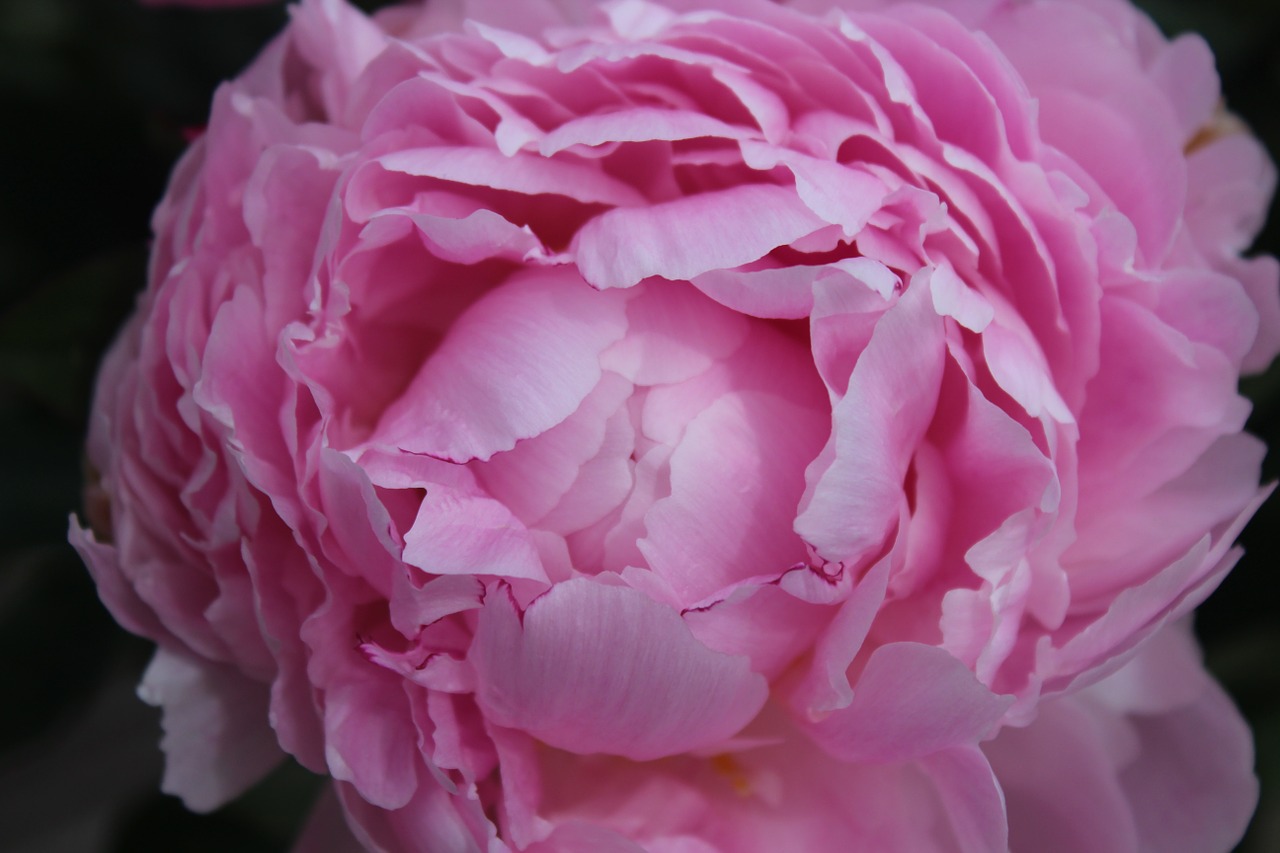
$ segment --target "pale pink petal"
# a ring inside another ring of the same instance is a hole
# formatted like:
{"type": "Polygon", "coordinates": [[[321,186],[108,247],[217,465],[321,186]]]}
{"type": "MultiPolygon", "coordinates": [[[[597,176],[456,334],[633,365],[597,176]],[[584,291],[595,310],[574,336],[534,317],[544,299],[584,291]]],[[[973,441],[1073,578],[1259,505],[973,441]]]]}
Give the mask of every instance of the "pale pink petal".
{"type": "Polygon", "coordinates": [[[393,580],[392,591],[389,602],[389,614],[392,625],[405,636],[414,636],[418,630],[454,613],[479,608],[483,603],[484,587],[480,579],[470,574],[447,574],[422,582],[416,572],[406,569],[397,573],[393,580]]]}
{"type": "Polygon", "coordinates": [[[293,11],[291,32],[294,47],[312,66],[323,70],[317,83],[329,115],[340,116],[344,111],[352,84],[364,69],[388,44],[389,36],[362,12],[351,5],[333,0],[305,0],[293,11]]]}
{"type": "Polygon", "coordinates": [[[707,295],[727,308],[749,316],[784,319],[800,319],[808,317],[813,308],[812,288],[815,278],[822,273],[807,266],[752,270],[712,270],[693,277],[689,282],[707,295]]]}
{"type": "Polygon", "coordinates": [[[1101,616],[1084,619],[1085,625],[1059,648],[1042,651],[1036,667],[1046,674],[1045,693],[1064,690],[1074,683],[1089,684],[1114,671],[1135,653],[1141,644],[1163,626],[1187,613],[1204,600],[1241,556],[1241,551],[1231,545],[1245,523],[1273,490],[1269,488],[1260,491],[1230,523],[1218,528],[1216,539],[1208,533],[1183,555],[1143,583],[1120,591],[1101,616]]]}
{"type": "Polygon", "coordinates": [[[166,756],[162,790],[181,797],[189,809],[202,812],[212,811],[237,796],[265,776],[284,757],[267,722],[268,686],[252,681],[233,668],[160,647],[147,668],[137,692],[145,702],[163,708],[162,724],[165,734],[161,744],[166,756]]]}
{"type": "Polygon", "coordinates": [[[324,592],[305,552],[299,548],[292,532],[279,520],[265,515],[256,538],[246,542],[241,552],[246,570],[253,581],[262,633],[278,661],[278,672],[271,686],[270,715],[281,747],[314,773],[325,772],[322,714],[317,697],[318,691],[307,674],[308,649],[300,634],[302,622],[322,604],[324,592]]]}
{"type": "MultiPolygon", "coordinates": [[[[538,525],[570,492],[579,488],[590,493],[588,499],[599,502],[602,514],[620,503],[630,490],[631,480],[626,471],[613,471],[601,481],[578,483],[583,467],[603,451],[609,431],[608,424],[612,415],[623,406],[633,390],[632,384],[615,373],[605,372],[597,386],[586,396],[579,408],[564,421],[532,439],[521,442],[509,451],[497,454],[476,470],[477,479],[489,493],[529,526],[538,525]]],[[[610,348],[601,359],[608,364],[610,348]]],[[[632,452],[628,446],[622,456],[632,452]]]]}
{"type": "Polygon", "coordinates": [[[994,310],[990,303],[979,293],[967,286],[949,266],[942,265],[935,268],[929,279],[929,283],[935,310],[939,315],[952,317],[961,325],[974,332],[983,332],[994,317],[994,310]]]}
{"type": "Polygon", "coordinates": [[[706,137],[739,139],[747,136],[752,132],[746,128],[733,126],[706,115],[690,112],[682,112],[642,106],[574,119],[551,132],[540,142],[539,150],[546,157],[575,145],[593,146],[618,142],[658,140],[679,140],[706,137]]]}
{"type": "Polygon", "coordinates": [[[812,468],[805,474],[810,484],[802,510],[795,523],[795,530],[828,562],[858,562],[883,545],[895,525],[905,501],[903,482],[914,446],[923,435],[932,416],[943,368],[942,325],[930,302],[927,285],[917,281],[879,321],[869,343],[854,367],[845,396],[835,405],[831,443],[836,454],[826,470],[812,468]],[[914,389],[904,398],[902,388],[914,389]]]}
{"type": "MultiPolygon", "coordinates": [[[[1164,256],[1185,197],[1185,170],[1181,167],[1183,139],[1178,129],[1176,112],[1155,83],[1139,70],[1137,56],[1118,47],[1114,24],[1083,4],[1059,3],[1015,7],[992,16],[983,26],[1021,74],[1039,105],[1040,129],[1045,140],[1077,161],[1116,206],[1138,226],[1141,247],[1152,261],[1164,256]]],[[[1123,11],[1122,4],[1104,3],[1098,7],[1123,11]]]]}
{"type": "Polygon", "coordinates": [[[1140,757],[1121,772],[1120,783],[1136,815],[1138,832],[1146,850],[1231,850],[1247,828],[1258,799],[1258,781],[1253,772],[1254,752],[1250,730],[1229,698],[1213,681],[1206,681],[1203,695],[1194,703],[1162,715],[1136,718],[1140,757]]]}
{"type": "Polygon", "coordinates": [[[1012,838],[1048,851],[1101,850],[1230,850],[1243,834],[1258,798],[1258,783],[1253,771],[1253,749],[1247,726],[1224,693],[1203,669],[1188,619],[1157,633],[1122,669],[1078,694],[1044,704],[1037,720],[1024,730],[1007,729],[985,748],[1008,795],[1012,838]]]}
{"type": "Polygon", "coordinates": [[[565,196],[584,202],[617,205],[636,205],[645,203],[643,196],[626,184],[598,170],[566,161],[551,160],[526,154],[504,155],[495,149],[438,147],[409,149],[389,154],[365,166],[353,177],[345,198],[347,211],[356,221],[364,221],[389,205],[384,194],[389,191],[402,192],[413,183],[405,178],[425,178],[533,195],[552,194],[565,196]]]}
{"type": "Polygon", "coordinates": [[[941,751],[922,759],[921,763],[935,787],[954,832],[960,853],[984,853],[1008,849],[1008,821],[1003,793],[988,760],[977,746],[969,745],[941,751]]]}
{"type": "Polygon", "coordinates": [[[668,384],[685,381],[705,371],[737,350],[747,336],[748,324],[741,316],[716,304],[685,283],[669,283],[656,280],[645,284],[627,306],[627,336],[601,355],[602,366],[625,376],[637,385],[668,384]]]}
{"type": "Polygon", "coordinates": [[[1073,415],[1055,387],[1052,375],[1042,351],[1020,330],[1006,327],[998,321],[983,331],[982,344],[987,366],[997,384],[1033,418],[1047,416],[1061,423],[1072,423],[1073,415]]]}
{"type": "Polygon", "coordinates": [[[434,485],[423,499],[417,518],[405,537],[404,562],[436,575],[471,575],[478,574],[547,581],[534,541],[527,528],[500,502],[486,496],[434,485]]]}
{"type": "Polygon", "coordinates": [[[955,853],[964,840],[998,838],[1000,797],[984,758],[965,754],[940,758],[936,768],[922,761],[881,765],[840,762],[804,739],[776,710],[767,708],[758,727],[764,742],[752,748],[706,756],[682,756],[647,765],[600,756],[578,756],[551,749],[539,749],[543,810],[552,820],[579,825],[591,824],[625,834],[647,850],[752,853],[798,850],[828,853],[868,850],[908,853],[955,853]]]}
{"type": "Polygon", "coordinates": [[[691,421],[670,460],[671,494],[653,505],[645,515],[646,536],[637,543],[650,568],[665,578],[685,604],[695,603],[722,587],[747,577],[778,572],[806,558],[804,543],[790,530],[804,486],[802,470],[821,448],[825,418],[820,410],[795,408],[783,421],[768,416],[789,401],[759,393],[738,393],[724,395],[691,421]]]}
{"type": "Polygon", "coordinates": [[[854,583],[853,572],[841,569],[834,578],[822,570],[800,569],[784,575],[780,586],[798,598],[820,604],[838,604],[839,608],[814,645],[811,667],[788,691],[788,699],[797,712],[811,719],[818,719],[832,710],[847,707],[854,696],[847,671],[863,644],[879,609],[884,604],[894,552],[891,551],[854,583]]]}
{"type": "Polygon", "coordinates": [[[768,171],[782,165],[792,172],[796,182],[796,193],[811,211],[825,222],[840,226],[846,237],[855,237],[885,202],[890,190],[883,182],[868,172],[843,164],[804,155],[789,150],[751,141],[743,141],[740,146],[745,164],[758,171],[768,171]]]}
{"type": "Polygon", "coordinates": [[[432,779],[426,778],[417,785],[413,799],[398,809],[383,809],[367,800],[351,785],[338,782],[336,786],[341,803],[346,812],[351,830],[365,850],[380,853],[434,853],[445,850],[449,853],[482,853],[495,849],[489,844],[494,834],[493,826],[484,815],[477,798],[450,794],[432,779]]]}
{"type": "MultiPolygon", "coordinates": [[[[546,252],[541,243],[528,227],[519,227],[493,211],[478,209],[460,218],[414,214],[406,214],[417,228],[424,242],[435,256],[454,263],[472,264],[492,258],[502,258],[517,261],[546,252]]],[[[398,212],[378,213],[371,221],[376,222],[379,217],[402,215],[398,212]]]]}
{"type": "Polygon", "coordinates": [[[284,378],[276,365],[274,347],[264,328],[264,306],[260,296],[246,285],[236,289],[231,299],[222,305],[209,332],[200,378],[192,390],[192,400],[236,437],[228,450],[237,458],[249,482],[265,494],[284,496],[296,493],[292,460],[280,422],[286,396],[283,390],[284,378]]]}
{"type": "Polygon", "coordinates": [[[280,327],[300,313],[315,253],[338,174],[336,158],[328,157],[312,148],[278,145],[268,150],[259,162],[244,191],[244,220],[255,244],[262,253],[264,310],[270,325],[280,327]],[[281,217],[291,224],[288,229],[278,227],[281,217]]]}
{"type": "Polygon", "coordinates": [[[1202,343],[1218,349],[1234,363],[1239,364],[1253,348],[1258,336],[1260,324],[1259,310],[1240,281],[1217,272],[1196,270],[1176,270],[1160,277],[1157,291],[1159,302],[1156,309],[1162,319],[1197,343],[1202,343]]]}
{"type": "Polygon", "coordinates": [[[325,693],[325,730],[328,770],[335,780],[350,782],[369,803],[382,808],[399,809],[407,805],[419,787],[436,785],[432,779],[420,784],[417,775],[416,737],[408,710],[408,700],[400,683],[389,677],[380,677],[380,670],[371,677],[356,680],[351,678],[329,686],[325,693]]]}
{"type": "Polygon", "coordinates": [[[734,734],[757,713],[766,698],[766,682],[748,669],[746,659],[715,653],[697,642],[675,612],[630,589],[581,579],[558,584],[528,607],[522,619],[506,594],[496,594],[483,609],[470,656],[481,680],[477,698],[491,722],[525,731],[549,744],[580,753],[602,752],[643,761],[713,744],[734,734]]]}
{"type": "Polygon", "coordinates": [[[687,280],[712,270],[732,268],[757,260],[776,247],[785,245],[824,226],[791,189],[770,184],[749,184],[645,207],[617,208],[593,219],[575,235],[572,251],[584,278],[598,288],[629,287],[653,275],[673,280],[687,280]]]}
{"type": "Polygon", "coordinates": [[[1179,36],[1163,47],[1152,63],[1149,71],[1154,81],[1169,98],[1185,139],[1189,141],[1202,126],[1210,121],[1219,104],[1221,96],[1212,50],[1200,35],[1187,33],[1179,36]]]}
{"type": "Polygon", "coordinates": [[[709,648],[725,654],[747,656],[751,661],[751,670],[773,680],[810,646],[832,614],[831,608],[805,601],[772,584],[756,585],[748,581],[723,599],[684,612],[684,619],[695,637],[709,648]]]}
{"type": "Polygon", "coordinates": [[[1280,266],[1274,257],[1263,256],[1236,263],[1230,268],[1239,278],[1259,312],[1259,329],[1253,345],[1242,361],[1242,371],[1246,373],[1257,373],[1265,370],[1280,351],[1280,266]]]}
{"type": "Polygon", "coordinates": [[[1013,698],[998,696],[979,683],[965,666],[943,649],[914,643],[891,643],[875,649],[854,686],[851,704],[805,727],[825,749],[844,760],[882,762],[922,757],[952,747],[976,743],[992,735],[1013,698]]]}
{"type": "Polygon", "coordinates": [[[1245,434],[1232,434],[1212,444],[1186,472],[1172,478],[1153,493],[1139,497],[1127,495],[1109,505],[1082,515],[1080,529],[1089,535],[1068,549],[1070,578],[1074,598],[1080,604],[1109,598],[1120,588],[1150,576],[1185,553],[1199,535],[1235,518],[1242,508],[1253,501],[1265,451],[1262,443],[1245,434]]]}
{"type": "Polygon", "coordinates": [[[1262,226],[1276,182],[1276,169],[1261,144],[1238,127],[1190,154],[1186,159],[1189,185],[1186,218],[1195,239],[1209,252],[1235,255],[1247,249],[1262,226]]]}
{"type": "Polygon", "coordinates": [[[154,611],[139,596],[121,570],[116,549],[111,545],[97,541],[94,533],[81,525],[76,517],[72,516],[69,521],[68,539],[84,562],[96,586],[100,599],[115,620],[129,631],[157,642],[180,643],[162,624],[154,611]]]}
{"type": "Polygon", "coordinates": [[[1107,745],[1087,713],[1068,699],[1042,707],[1038,719],[1026,729],[1007,728],[983,748],[1003,788],[1009,815],[1010,849],[1033,850],[1048,853],[1076,853],[1082,849],[1102,853],[1132,853],[1139,850],[1137,828],[1116,775],[1118,759],[1108,752],[1107,745]]]}
{"type": "Polygon", "coordinates": [[[567,419],[601,378],[598,354],[623,335],[625,295],[595,292],[570,272],[550,270],[515,279],[484,297],[455,322],[448,336],[428,359],[399,400],[385,412],[370,441],[454,461],[488,458],[567,419]],[[539,352],[537,360],[524,357],[529,352],[539,352]]]}
{"type": "Polygon", "coordinates": [[[620,408],[609,416],[604,425],[604,435],[597,454],[579,468],[575,481],[550,513],[541,520],[540,528],[568,535],[590,528],[619,509],[633,490],[635,483],[633,454],[636,446],[636,432],[629,410],[620,408]]]}

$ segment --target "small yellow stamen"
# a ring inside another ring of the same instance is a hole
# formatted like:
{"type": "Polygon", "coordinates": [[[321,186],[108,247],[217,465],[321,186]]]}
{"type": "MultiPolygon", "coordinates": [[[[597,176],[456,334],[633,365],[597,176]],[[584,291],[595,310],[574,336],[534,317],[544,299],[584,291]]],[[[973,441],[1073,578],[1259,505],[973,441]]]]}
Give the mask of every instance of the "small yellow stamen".
{"type": "Polygon", "coordinates": [[[1244,122],[1235,115],[1228,111],[1224,102],[1220,102],[1213,117],[1206,124],[1199,128],[1186,145],[1183,153],[1188,156],[1224,137],[1241,133],[1247,133],[1248,129],[1244,122]]]}
{"type": "Polygon", "coordinates": [[[720,754],[711,758],[710,762],[714,770],[728,781],[736,793],[742,796],[750,796],[752,792],[750,783],[745,770],[739,762],[730,754],[720,754]]]}

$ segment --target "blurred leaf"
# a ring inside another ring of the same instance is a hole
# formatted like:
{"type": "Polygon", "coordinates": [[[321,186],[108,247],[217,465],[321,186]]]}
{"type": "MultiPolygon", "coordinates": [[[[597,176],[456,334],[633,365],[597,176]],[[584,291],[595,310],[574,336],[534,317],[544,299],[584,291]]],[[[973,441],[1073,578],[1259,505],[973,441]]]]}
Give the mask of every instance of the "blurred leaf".
{"type": "Polygon", "coordinates": [[[133,302],[133,296],[145,282],[145,255],[140,247],[128,247],[92,261],[33,290],[26,298],[0,315],[0,383],[8,383],[70,421],[79,422],[83,419],[99,353],[119,327],[133,302]]]}
{"type": "Polygon", "coordinates": [[[40,545],[62,546],[65,541],[68,513],[78,506],[81,480],[81,433],[79,419],[72,422],[19,400],[9,399],[0,393],[0,482],[5,485],[0,490],[0,553],[40,545]]]}
{"type": "Polygon", "coordinates": [[[325,781],[290,759],[284,762],[249,792],[226,807],[227,813],[243,823],[254,827],[263,835],[276,840],[278,849],[284,849],[300,830],[302,819],[308,814],[323,787],[325,781]]]}
{"type": "MultiPolygon", "coordinates": [[[[133,691],[142,666],[133,646],[117,647],[112,663],[101,682],[70,717],[61,717],[43,734],[0,756],[0,834],[6,853],[104,853],[103,840],[120,812],[159,784],[161,765],[158,714],[138,700],[133,691]]],[[[79,673],[76,669],[51,671],[51,677],[75,682],[79,673]]],[[[8,697],[23,696],[10,690],[8,697]]]]}
{"type": "Polygon", "coordinates": [[[112,651],[118,631],[98,601],[92,582],[69,545],[40,547],[6,555],[0,562],[0,647],[9,651],[0,657],[0,683],[9,697],[21,697],[21,701],[0,701],[0,753],[72,716],[99,685],[105,662],[112,651]]]}
{"type": "Polygon", "coordinates": [[[222,812],[206,815],[196,815],[186,810],[180,801],[172,797],[157,794],[147,800],[144,806],[128,817],[112,848],[115,853],[225,853],[279,853],[287,847],[254,827],[246,825],[222,812]]]}
{"type": "Polygon", "coordinates": [[[187,853],[221,853],[233,850],[237,853],[277,853],[290,847],[322,786],[320,779],[292,761],[287,761],[248,793],[227,806],[209,815],[196,815],[185,810],[180,801],[168,796],[154,795],[125,823],[112,848],[117,853],[168,853],[179,849],[187,853]]]}

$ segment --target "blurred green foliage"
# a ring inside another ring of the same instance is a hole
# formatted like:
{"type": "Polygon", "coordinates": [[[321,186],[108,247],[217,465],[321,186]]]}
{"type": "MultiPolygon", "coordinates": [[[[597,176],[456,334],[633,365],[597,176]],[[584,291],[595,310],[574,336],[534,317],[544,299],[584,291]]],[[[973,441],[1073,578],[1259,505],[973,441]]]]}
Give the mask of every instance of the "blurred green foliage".
{"type": "MultiPolygon", "coordinates": [[[[242,68],[287,18],[283,5],[215,12],[143,8],[133,0],[3,0],[0,14],[0,286],[0,648],[0,679],[7,700],[0,703],[0,838],[8,851],[114,853],[145,851],[273,851],[285,849],[320,783],[295,765],[284,766],[243,799],[210,816],[195,816],[159,792],[158,715],[132,696],[150,647],[120,630],[98,604],[91,581],[64,540],[68,513],[78,508],[82,436],[95,364],[144,282],[149,213],[184,142],[184,131],[202,125],[214,86],[242,68]]],[[[1277,614],[1280,501],[1271,501],[1243,536],[1249,554],[1198,616],[1208,661],[1255,727],[1264,798],[1241,853],[1280,851],[1280,623],[1277,614]]],[[[1215,49],[1229,104],[1253,125],[1274,153],[1280,145],[1280,5],[1269,0],[1141,0],[1167,32],[1200,31],[1215,49]]],[[[1251,430],[1280,445],[1280,371],[1245,385],[1257,404],[1251,430]]],[[[1280,250],[1280,220],[1273,216],[1258,245],[1263,252],[1280,250]]],[[[1266,464],[1268,479],[1280,477],[1275,455],[1266,464]]]]}

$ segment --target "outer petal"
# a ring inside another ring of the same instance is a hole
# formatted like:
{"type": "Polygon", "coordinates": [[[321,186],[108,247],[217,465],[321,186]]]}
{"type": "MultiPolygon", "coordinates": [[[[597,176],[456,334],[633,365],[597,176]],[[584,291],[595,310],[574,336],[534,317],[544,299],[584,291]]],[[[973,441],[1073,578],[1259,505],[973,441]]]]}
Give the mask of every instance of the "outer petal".
{"type": "Polygon", "coordinates": [[[1155,635],[1135,660],[1084,694],[1111,713],[1127,713],[1135,728],[1137,757],[1123,769],[1118,778],[1132,808],[1144,850],[1230,850],[1248,825],[1258,798],[1258,781],[1253,772],[1254,754],[1249,728],[1224,692],[1204,670],[1188,618],[1155,635]]]}
{"type": "Polygon", "coordinates": [[[268,686],[252,682],[233,668],[206,661],[199,661],[167,648],[158,649],[139,686],[139,696],[150,704],[164,708],[162,746],[167,754],[162,789],[181,797],[187,806],[196,811],[211,811],[240,794],[270,771],[284,757],[267,722],[268,686]]]}
{"type": "Polygon", "coordinates": [[[1137,830],[1116,777],[1115,761],[1087,713],[1069,699],[1042,709],[1040,717],[1028,729],[1007,729],[994,741],[984,747],[1005,792],[1009,812],[1011,849],[1050,853],[1075,853],[1086,850],[1102,853],[1137,853],[1137,830]]]}
{"type": "Polygon", "coordinates": [[[1037,720],[1025,729],[1007,729],[985,749],[1007,794],[1014,849],[1056,851],[1228,851],[1245,831],[1257,800],[1258,785],[1252,771],[1253,751],[1248,729],[1223,692],[1202,669],[1186,620],[1155,636],[1132,661],[1105,680],[1077,694],[1044,704],[1037,720]]]}

